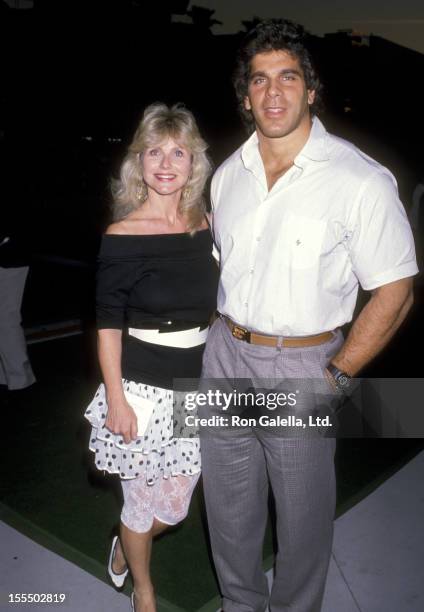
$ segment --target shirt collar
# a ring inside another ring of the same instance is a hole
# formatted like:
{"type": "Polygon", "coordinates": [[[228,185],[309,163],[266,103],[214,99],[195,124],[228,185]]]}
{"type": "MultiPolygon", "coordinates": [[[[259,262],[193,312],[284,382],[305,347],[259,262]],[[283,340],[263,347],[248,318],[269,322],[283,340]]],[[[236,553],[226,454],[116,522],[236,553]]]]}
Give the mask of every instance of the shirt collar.
{"type": "Polygon", "coordinates": [[[252,171],[256,168],[260,167],[262,163],[259,152],[258,143],[258,138],[255,130],[252,134],[244,144],[241,149],[241,155],[242,161],[246,169],[252,171]]]}
{"type": "Polygon", "coordinates": [[[308,140],[307,141],[302,149],[294,160],[296,165],[302,165],[300,162],[302,158],[317,162],[329,160],[329,155],[327,147],[327,132],[324,126],[317,116],[313,116],[312,125],[308,140]]]}
{"type": "MultiPolygon", "coordinates": [[[[324,126],[317,116],[313,116],[312,125],[308,140],[296,157],[294,161],[297,166],[303,167],[303,159],[315,161],[327,161],[329,158],[327,147],[327,132],[324,126]]],[[[251,170],[262,166],[258,146],[258,139],[256,130],[244,144],[241,149],[241,158],[246,169],[251,170]]]]}

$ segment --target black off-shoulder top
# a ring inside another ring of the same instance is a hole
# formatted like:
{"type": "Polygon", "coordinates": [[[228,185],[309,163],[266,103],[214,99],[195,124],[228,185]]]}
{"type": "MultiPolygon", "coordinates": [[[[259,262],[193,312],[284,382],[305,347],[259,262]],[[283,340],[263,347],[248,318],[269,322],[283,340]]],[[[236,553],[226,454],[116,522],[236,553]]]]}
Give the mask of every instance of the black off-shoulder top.
{"type": "Polygon", "coordinates": [[[197,378],[200,374],[204,345],[190,348],[169,347],[145,342],[128,335],[127,328],[158,328],[164,331],[174,331],[198,326],[205,327],[216,307],[216,297],[218,281],[218,269],[212,255],[212,240],[209,230],[200,230],[193,237],[188,234],[142,235],[105,235],[102,240],[98,261],[96,300],[97,328],[123,329],[122,374],[126,379],[172,389],[174,378],[197,378]]]}

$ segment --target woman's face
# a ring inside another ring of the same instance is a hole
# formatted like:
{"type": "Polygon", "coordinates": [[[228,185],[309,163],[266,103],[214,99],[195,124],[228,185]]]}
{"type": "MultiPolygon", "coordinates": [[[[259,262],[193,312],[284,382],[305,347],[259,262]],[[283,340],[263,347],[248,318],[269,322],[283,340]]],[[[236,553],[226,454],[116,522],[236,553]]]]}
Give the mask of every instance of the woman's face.
{"type": "Polygon", "coordinates": [[[144,180],[148,188],[160,195],[169,195],[181,192],[189,179],[192,167],[192,153],[185,147],[172,138],[168,138],[156,145],[146,149],[142,155],[142,171],[144,180]]]}

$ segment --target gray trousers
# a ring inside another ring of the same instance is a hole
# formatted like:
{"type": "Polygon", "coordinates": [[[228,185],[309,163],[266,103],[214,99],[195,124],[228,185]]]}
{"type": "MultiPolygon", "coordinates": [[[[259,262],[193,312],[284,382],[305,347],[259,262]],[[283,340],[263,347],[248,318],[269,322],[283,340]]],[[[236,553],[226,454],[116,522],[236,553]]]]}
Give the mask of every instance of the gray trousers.
{"type": "MultiPolygon", "coordinates": [[[[206,506],[213,556],[223,598],[223,611],[228,612],[263,612],[269,604],[271,612],[320,612],[331,551],[335,502],[335,485],[334,462],[335,440],[318,436],[311,439],[273,436],[256,427],[218,435],[206,430],[201,430],[202,468],[206,506]],[[270,595],[262,566],[263,542],[268,513],[267,504],[269,483],[274,494],[277,519],[276,527],[278,550],[275,562],[275,577],[270,595]]],[[[274,348],[248,344],[234,339],[224,322],[218,318],[210,331],[204,356],[202,379],[265,378],[281,379],[322,378],[325,365],[339,349],[343,341],[341,333],[336,333],[328,343],[316,347],[298,348],[274,348]]],[[[208,416],[208,406],[198,410],[201,417],[208,416]]]]}
{"type": "Polygon", "coordinates": [[[0,384],[5,384],[12,390],[25,388],[36,381],[28,358],[24,334],[21,323],[21,306],[26,279],[29,268],[23,266],[15,268],[6,268],[0,267],[0,384]]]}

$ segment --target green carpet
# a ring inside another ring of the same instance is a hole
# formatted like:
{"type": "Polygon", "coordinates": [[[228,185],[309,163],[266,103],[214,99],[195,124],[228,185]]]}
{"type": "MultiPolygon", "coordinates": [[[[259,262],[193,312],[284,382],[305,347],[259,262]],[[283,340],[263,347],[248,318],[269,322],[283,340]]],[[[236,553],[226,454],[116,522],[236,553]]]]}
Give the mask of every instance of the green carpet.
{"type": "MultiPolygon", "coordinates": [[[[7,416],[7,432],[1,449],[0,472],[0,518],[44,545],[105,580],[105,561],[107,557],[112,529],[118,523],[121,503],[119,478],[100,474],[92,467],[92,454],[86,449],[90,427],[81,416],[97,386],[99,375],[96,365],[94,333],[89,332],[82,335],[31,346],[30,355],[39,382],[28,390],[1,394],[2,414],[7,416]]],[[[189,515],[184,524],[168,532],[154,544],[152,562],[152,575],[160,600],[160,609],[172,611],[177,608],[188,611],[216,609],[216,602],[207,604],[219,594],[211,564],[201,490],[199,486],[193,500],[189,515]]],[[[339,440],[336,465],[338,474],[338,515],[357,502],[424,447],[424,440],[355,440],[339,440]]],[[[268,529],[263,558],[270,564],[273,547],[272,530],[268,529]]]]}

